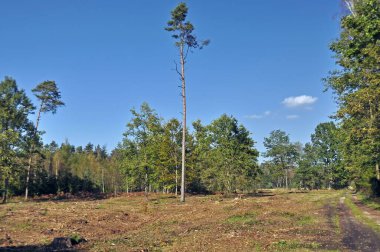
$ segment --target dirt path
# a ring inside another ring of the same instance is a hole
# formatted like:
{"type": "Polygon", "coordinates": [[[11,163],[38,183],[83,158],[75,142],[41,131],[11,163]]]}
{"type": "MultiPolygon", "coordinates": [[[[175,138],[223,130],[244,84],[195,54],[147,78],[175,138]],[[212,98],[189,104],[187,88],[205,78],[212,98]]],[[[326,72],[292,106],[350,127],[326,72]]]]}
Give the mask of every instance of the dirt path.
{"type": "Polygon", "coordinates": [[[374,221],[380,226],[380,211],[378,211],[374,209],[369,207],[364,204],[358,199],[356,195],[353,195],[352,198],[354,203],[359,207],[366,217],[373,220],[374,221]]]}
{"type": "Polygon", "coordinates": [[[350,251],[354,251],[373,252],[380,251],[380,235],[378,234],[370,228],[359,222],[355,219],[351,212],[348,208],[344,203],[344,197],[342,197],[338,208],[339,212],[341,229],[342,229],[343,240],[342,241],[345,248],[350,251]]]}

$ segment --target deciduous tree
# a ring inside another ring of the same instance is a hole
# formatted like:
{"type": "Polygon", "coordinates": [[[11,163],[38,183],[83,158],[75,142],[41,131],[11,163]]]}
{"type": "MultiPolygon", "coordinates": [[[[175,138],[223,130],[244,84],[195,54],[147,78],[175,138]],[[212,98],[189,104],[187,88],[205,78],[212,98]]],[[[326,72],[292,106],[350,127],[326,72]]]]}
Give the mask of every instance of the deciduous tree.
{"type": "Polygon", "coordinates": [[[352,14],[343,17],[341,21],[341,31],[340,38],[331,45],[331,49],[335,54],[336,62],[339,66],[339,70],[332,71],[326,81],[326,87],[333,91],[338,105],[338,110],[335,115],[339,121],[341,130],[343,153],[346,167],[348,168],[354,180],[363,187],[368,187],[368,180],[375,178],[379,184],[380,178],[380,60],[380,1],[376,0],[361,0],[359,1],[349,1],[352,14]]]}
{"type": "Polygon", "coordinates": [[[28,119],[28,115],[32,113],[34,109],[34,107],[24,91],[19,89],[17,86],[16,81],[7,77],[0,83],[0,171],[3,182],[4,189],[3,198],[3,202],[6,203],[9,183],[15,173],[16,169],[22,167],[22,164],[19,159],[19,155],[25,145],[27,136],[30,132],[36,130],[28,119]]]}
{"type": "Polygon", "coordinates": [[[273,163],[280,166],[284,173],[285,182],[285,186],[288,190],[289,184],[289,171],[294,168],[296,164],[300,154],[300,148],[299,144],[291,143],[288,135],[286,132],[279,130],[273,130],[268,138],[264,138],[264,145],[267,150],[264,154],[264,157],[271,158],[273,163]]]}

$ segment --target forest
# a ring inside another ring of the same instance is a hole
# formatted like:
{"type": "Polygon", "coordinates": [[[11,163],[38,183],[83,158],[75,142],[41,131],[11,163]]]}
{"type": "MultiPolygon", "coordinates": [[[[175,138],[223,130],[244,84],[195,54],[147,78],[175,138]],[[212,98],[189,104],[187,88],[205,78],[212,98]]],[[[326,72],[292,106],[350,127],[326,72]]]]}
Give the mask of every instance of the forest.
{"type": "MultiPolygon", "coordinates": [[[[318,124],[308,143],[292,142],[288,134],[280,129],[275,129],[264,139],[265,153],[259,153],[255,146],[255,137],[232,115],[223,114],[206,126],[199,120],[192,122],[190,127],[176,118],[162,118],[157,111],[146,103],[130,110],[132,118],[126,125],[125,131],[117,147],[113,151],[89,142],[86,146],[73,146],[68,140],[61,144],[54,142],[42,143],[43,129],[39,129],[39,122],[44,119],[44,114],[58,112],[65,107],[58,86],[53,80],[42,82],[32,90],[39,104],[33,104],[22,88],[10,77],[5,77],[0,84],[1,141],[0,184],[4,204],[9,196],[22,195],[26,198],[48,194],[76,194],[81,192],[102,193],[136,192],[140,191],[151,192],[178,193],[181,188],[185,188],[187,193],[249,193],[261,188],[336,189],[350,187],[374,196],[380,195],[380,115],[379,26],[380,4],[375,0],[357,1],[350,13],[341,19],[341,36],[329,46],[335,55],[337,67],[324,78],[324,89],[332,91],[338,108],[331,121],[318,124]],[[184,161],[182,157],[186,157],[186,182],[181,186],[181,166],[184,161]],[[37,119],[34,123],[30,119],[31,114],[37,114],[37,119]],[[266,158],[259,164],[259,154],[266,158]]],[[[166,30],[172,33],[180,53],[181,70],[177,71],[181,80],[183,93],[186,80],[184,76],[186,51],[208,45],[208,40],[199,42],[193,32],[194,26],[186,20],[187,6],[181,3],[173,12],[166,30]]],[[[187,96],[183,95],[184,103],[187,96]]]]}
{"type": "MultiPolygon", "coordinates": [[[[46,141],[45,135],[51,131],[44,122],[54,120],[70,103],[59,77],[38,83],[30,90],[25,90],[27,80],[4,76],[0,81],[0,227],[0,251],[371,251],[379,251],[380,241],[380,0],[339,0],[342,9],[339,15],[339,36],[326,46],[334,59],[334,65],[319,83],[318,89],[330,95],[336,106],[335,111],[316,123],[308,123],[314,130],[307,141],[302,142],[280,126],[273,122],[261,142],[255,131],[238,115],[231,114],[227,102],[214,104],[224,109],[208,120],[194,119],[189,103],[203,102],[192,97],[195,80],[191,78],[200,68],[190,68],[189,58],[214,46],[213,39],[200,40],[195,34],[195,27],[188,19],[189,6],[187,2],[178,3],[169,14],[169,21],[160,28],[176,54],[172,73],[178,78],[176,83],[170,83],[170,88],[180,92],[177,103],[182,118],[166,116],[165,111],[156,110],[147,96],[137,104],[132,104],[117,115],[126,119],[123,133],[118,136],[118,144],[109,149],[101,143],[73,144],[67,137],[65,141],[46,141]]],[[[84,91],[74,84],[70,87],[83,96],[95,94],[98,87],[92,86],[84,91]]],[[[110,125],[112,121],[97,111],[92,114],[86,110],[95,119],[92,126],[101,121],[110,125]]],[[[108,82],[102,84],[101,92],[117,95],[108,82]]],[[[145,82],[127,87],[130,92],[145,88],[145,82]]],[[[138,76],[153,74],[155,70],[146,67],[144,57],[143,73],[138,76]]],[[[311,106],[297,110],[318,117],[311,106]]],[[[273,114],[269,110],[260,115],[254,114],[250,118],[261,119],[273,114]]],[[[140,2],[119,1],[122,6],[140,6],[140,2]]],[[[302,95],[289,99],[310,98],[309,105],[316,101],[317,97],[302,95]]],[[[99,8],[89,11],[91,17],[104,3],[93,1],[99,8]]],[[[189,16],[202,21],[200,25],[206,25],[205,16],[189,16]]],[[[270,86],[266,93],[273,96],[278,90],[270,86]]],[[[283,119],[298,119],[298,115],[283,115],[283,119]]],[[[206,109],[194,111],[198,119],[206,109]]],[[[77,131],[72,133],[85,134],[86,128],[77,131]]],[[[292,121],[292,125],[297,131],[298,121],[292,121]]],[[[238,98],[227,92],[230,100],[238,98]]],[[[319,8],[324,8],[326,4],[316,3],[319,8]]],[[[64,122],[60,127],[68,127],[69,122],[64,122]]],[[[86,46],[76,46],[84,51],[86,46]]],[[[257,99],[256,92],[250,99],[257,99]]],[[[119,51],[113,57],[123,55],[119,51]]],[[[99,136],[108,133],[99,131],[99,136]]],[[[254,1],[259,5],[265,1],[254,1]]],[[[78,66],[73,64],[71,72],[78,66]]],[[[114,106],[122,106],[115,101],[114,106]]]]}

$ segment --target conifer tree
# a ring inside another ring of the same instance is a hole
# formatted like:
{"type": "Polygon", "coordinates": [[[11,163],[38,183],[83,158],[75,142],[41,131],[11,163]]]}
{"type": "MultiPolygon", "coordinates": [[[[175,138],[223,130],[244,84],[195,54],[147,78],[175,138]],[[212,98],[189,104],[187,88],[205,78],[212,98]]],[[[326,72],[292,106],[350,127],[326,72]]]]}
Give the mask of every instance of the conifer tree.
{"type": "MultiPolygon", "coordinates": [[[[37,112],[37,117],[35,126],[34,137],[36,137],[38,133],[38,128],[42,113],[46,113],[50,112],[54,114],[56,113],[58,107],[65,105],[61,100],[61,95],[59,89],[54,81],[44,81],[38,85],[32,91],[39,101],[40,102],[38,111],[37,112]]],[[[36,145],[32,143],[30,153],[28,165],[27,170],[26,182],[25,193],[25,199],[28,200],[29,189],[30,171],[31,173],[33,155],[36,150],[35,149],[36,145]]]]}
{"type": "Polygon", "coordinates": [[[171,20],[167,24],[166,30],[173,33],[172,37],[176,40],[175,45],[179,49],[180,63],[180,70],[178,70],[176,63],[176,70],[180,77],[181,82],[182,96],[182,114],[183,118],[182,123],[182,161],[181,184],[181,202],[185,202],[185,164],[186,142],[186,89],[185,66],[189,50],[190,51],[196,48],[200,48],[200,50],[204,46],[209,44],[209,40],[199,42],[196,37],[193,33],[194,27],[191,22],[185,20],[188,13],[188,8],[185,3],[180,3],[171,13],[171,20]]]}

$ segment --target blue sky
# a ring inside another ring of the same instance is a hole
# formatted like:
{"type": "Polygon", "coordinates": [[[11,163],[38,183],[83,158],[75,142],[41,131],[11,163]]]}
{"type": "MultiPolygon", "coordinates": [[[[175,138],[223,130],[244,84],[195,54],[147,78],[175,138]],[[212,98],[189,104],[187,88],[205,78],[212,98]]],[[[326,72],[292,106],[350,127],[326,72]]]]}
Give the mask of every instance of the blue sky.
{"type": "MultiPolygon", "coordinates": [[[[173,69],[178,53],[168,32],[163,29],[170,17],[170,12],[180,1],[164,0],[103,1],[95,0],[59,1],[41,0],[0,1],[0,19],[0,77],[9,76],[15,78],[19,86],[31,94],[30,90],[43,80],[55,80],[61,89],[66,106],[55,115],[43,115],[40,128],[46,131],[44,142],[55,140],[62,143],[66,138],[74,145],[84,145],[89,142],[104,145],[110,150],[121,140],[126,124],[131,118],[129,110],[146,101],[164,118],[181,117],[181,102],[178,77],[173,69]]],[[[264,151],[263,140],[272,130],[281,129],[289,133],[292,141],[307,142],[316,125],[329,120],[328,116],[336,110],[331,93],[324,93],[322,78],[335,68],[334,60],[328,46],[339,34],[339,16],[341,12],[339,0],[320,0],[316,1],[296,0],[242,0],[234,1],[220,0],[198,1],[185,1],[189,7],[189,19],[195,25],[197,37],[210,39],[212,43],[208,47],[189,56],[187,70],[188,122],[200,119],[207,124],[224,113],[234,116],[250,130],[259,150],[264,151]]]]}

